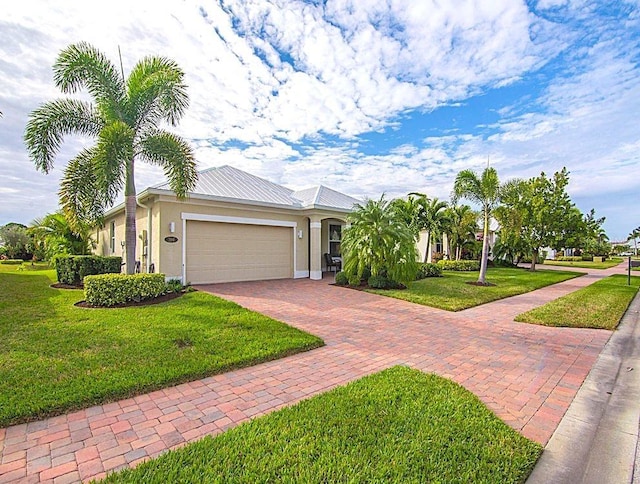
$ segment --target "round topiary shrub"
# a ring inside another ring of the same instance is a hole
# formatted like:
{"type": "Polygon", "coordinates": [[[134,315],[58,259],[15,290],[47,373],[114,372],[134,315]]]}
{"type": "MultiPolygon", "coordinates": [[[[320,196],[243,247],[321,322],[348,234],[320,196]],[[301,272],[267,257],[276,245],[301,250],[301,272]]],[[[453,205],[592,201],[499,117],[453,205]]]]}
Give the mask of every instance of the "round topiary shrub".
{"type": "Polygon", "coordinates": [[[347,275],[344,271],[339,271],[335,276],[335,283],[338,285],[348,285],[349,283],[349,279],[347,275]]]}

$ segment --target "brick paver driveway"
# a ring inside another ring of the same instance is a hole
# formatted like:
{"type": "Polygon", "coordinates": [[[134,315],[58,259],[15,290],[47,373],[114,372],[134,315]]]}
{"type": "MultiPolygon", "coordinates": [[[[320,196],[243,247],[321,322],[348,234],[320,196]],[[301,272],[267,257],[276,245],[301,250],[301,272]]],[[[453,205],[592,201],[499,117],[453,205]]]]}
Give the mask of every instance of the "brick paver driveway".
{"type": "Polygon", "coordinates": [[[0,482],[28,481],[71,482],[103,476],[105,472],[131,465],[207,434],[214,434],[251,417],[268,412],[368,374],[396,364],[403,364],[454,379],[479,396],[500,418],[525,435],[545,445],[552,434],[611,333],[601,330],[550,328],[512,322],[516,314],[589,284],[610,271],[600,271],[598,276],[585,276],[534,292],[457,313],[452,313],[331,285],[327,281],[289,280],[203,286],[199,287],[322,337],[327,345],[313,351],[108,404],[41,421],[0,429],[0,482]]]}

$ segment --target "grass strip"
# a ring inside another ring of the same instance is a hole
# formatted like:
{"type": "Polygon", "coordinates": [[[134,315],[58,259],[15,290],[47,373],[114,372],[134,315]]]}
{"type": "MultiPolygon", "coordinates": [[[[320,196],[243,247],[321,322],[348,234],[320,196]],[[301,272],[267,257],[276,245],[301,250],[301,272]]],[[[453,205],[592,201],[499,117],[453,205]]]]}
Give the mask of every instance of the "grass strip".
{"type": "Polygon", "coordinates": [[[231,483],[303,482],[308,483],[347,482],[392,482],[413,483],[436,482],[458,483],[479,482],[522,483],[530,473],[542,450],[540,445],[525,438],[509,427],[484,406],[476,396],[452,381],[405,367],[394,367],[247,423],[213,437],[209,437],[128,470],[107,476],[105,483],[144,483],[187,482],[231,483]]]}
{"type": "Polygon", "coordinates": [[[622,262],[622,259],[618,258],[613,258],[602,262],[582,261],[563,261],[547,260],[543,261],[543,265],[547,265],[569,267],[581,268],[590,269],[607,269],[616,266],[622,262]]]}
{"type": "Polygon", "coordinates": [[[193,292],[168,302],[150,306],[113,309],[86,309],[74,307],[74,303],[83,299],[83,291],[54,289],[48,286],[54,281],[54,271],[18,271],[8,265],[0,269],[0,427],[67,412],[72,410],[119,399],[311,349],[323,345],[321,339],[260,314],[247,310],[233,303],[202,292],[193,292]]]}
{"type": "Polygon", "coordinates": [[[550,285],[583,275],[584,273],[552,270],[539,270],[531,272],[521,268],[489,268],[487,275],[487,280],[496,286],[478,286],[466,284],[477,280],[478,272],[461,272],[445,271],[442,278],[428,278],[411,283],[406,290],[369,290],[369,292],[404,300],[414,303],[450,311],[458,311],[508,297],[529,292],[550,285]]]}
{"type": "Polygon", "coordinates": [[[561,297],[542,306],[518,315],[515,319],[517,321],[548,326],[556,326],[582,328],[592,328],[612,330],[616,328],[637,292],[640,285],[640,277],[631,277],[631,285],[627,285],[627,275],[612,275],[579,290],[561,297]]]}

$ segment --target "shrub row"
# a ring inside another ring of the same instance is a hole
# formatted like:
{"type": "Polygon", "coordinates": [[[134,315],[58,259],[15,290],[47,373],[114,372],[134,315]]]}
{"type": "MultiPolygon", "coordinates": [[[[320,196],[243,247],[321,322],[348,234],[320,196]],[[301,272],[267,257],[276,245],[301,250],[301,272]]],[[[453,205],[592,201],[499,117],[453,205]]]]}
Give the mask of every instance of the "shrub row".
{"type": "Polygon", "coordinates": [[[133,301],[138,302],[143,300],[157,297],[167,292],[167,285],[165,281],[165,274],[157,273],[148,274],[147,273],[130,275],[122,274],[104,274],[87,276],[84,280],[84,289],[85,299],[88,304],[95,306],[113,306],[133,301]]]}
{"type": "Polygon", "coordinates": [[[0,260],[0,264],[7,265],[19,265],[23,263],[24,261],[21,259],[3,259],[5,260],[0,260]]]}
{"type": "MultiPolygon", "coordinates": [[[[576,262],[581,261],[583,260],[583,256],[556,256],[555,260],[558,261],[567,261],[576,262]]],[[[589,256],[590,260],[591,259],[593,257],[589,256]]]]}
{"type": "Polygon", "coordinates": [[[54,257],[54,264],[56,271],[58,282],[63,284],[78,285],[82,283],[85,276],[90,275],[113,273],[121,273],[121,268],[122,258],[115,256],[106,257],[93,255],[81,256],[58,255],[54,257]]]}
{"type": "Polygon", "coordinates": [[[473,260],[441,260],[436,264],[444,270],[455,271],[478,271],[480,268],[480,262],[473,260]]]}
{"type": "Polygon", "coordinates": [[[442,277],[442,271],[443,269],[441,265],[434,263],[423,263],[420,267],[416,276],[416,280],[419,280],[430,277],[442,277]]]}

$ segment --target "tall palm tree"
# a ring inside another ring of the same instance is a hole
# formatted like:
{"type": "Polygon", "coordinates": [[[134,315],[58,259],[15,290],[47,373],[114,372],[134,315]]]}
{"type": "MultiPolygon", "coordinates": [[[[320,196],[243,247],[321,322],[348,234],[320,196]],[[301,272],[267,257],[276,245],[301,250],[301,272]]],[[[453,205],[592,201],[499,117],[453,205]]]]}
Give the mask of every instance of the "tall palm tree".
{"type": "Polygon", "coordinates": [[[175,126],[189,105],[183,71],[171,60],[161,57],[147,57],[138,62],[127,77],[96,48],[84,42],[69,46],[60,53],[53,67],[55,84],[64,93],[74,93],[85,87],[94,102],[67,98],[55,100],[44,104],[31,113],[24,137],[27,149],[38,170],[49,173],[64,136],[71,133],[97,138],[96,144],[81,151],[66,167],[59,192],[63,211],[72,225],[77,226],[83,221],[100,222],[106,208],[114,203],[120,191],[124,188],[125,206],[126,273],[133,273],[135,264],[136,234],[136,193],[134,170],[137,160],[161,166],[178,198],[185,198],[188,191],[194,189],[197,178],[196,166],[192,150],[185,140],[161,128],[164,122],[175,126]]]}
{"type": "Polygon", "coordinates": [[[467,241],[471,240],[475,241],[475,237],[478,227],[478,214],[467,205],[454,205],[447,208],[448,229],[449,241],[454,251],[454,260],[460,260],[461,256],[462,248],[467,241]]]}
{"type": "Polygon", "coordinates": [[[487,167],[480,176],[471,170],[462,170],[456,177],[453,189],[453,198],[454,202],[461,198],[465,198],[481,206],[483,219],[483,238],[480,273],[478,279],[478,284],[486,284],[486,275],[488,256],[489,225],[493,210],[497,207],[501,199],[502,193],[506,190],[506,186],[500,184],[497,172],[493,167],[487,167]]]}
{"type": "Polygon", "coordinates": [[[353,211],[348,218],[351,225],[344,231],[341,246],[344,263],[344,271],[348,274],[361,277],[367,267],[371,270],[371,276],[378,276],[386,273],[387,277],[396,282],[409,283],[415,276],[418,268],[416,247],[414,235],[399,212],[395,209],[394,204],[384,199],[384,195],[377,201],[368,199],[364,205],[356,204],[353,211]]]}

